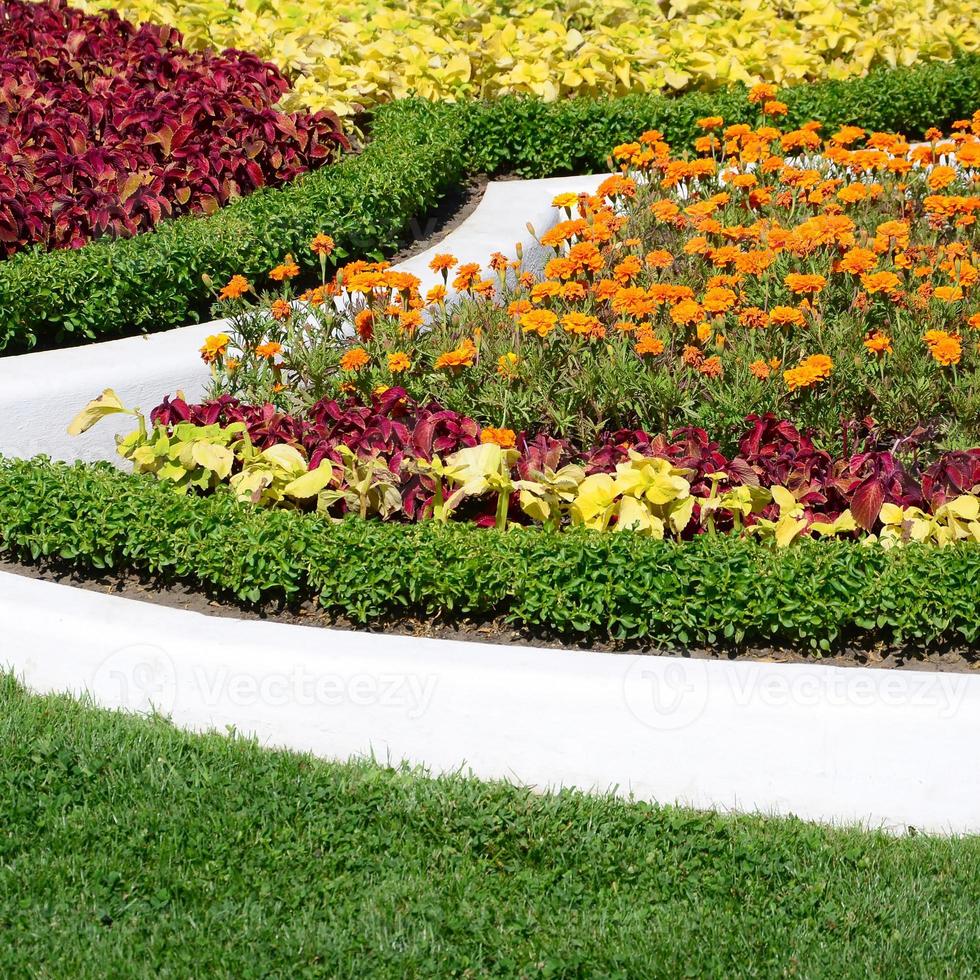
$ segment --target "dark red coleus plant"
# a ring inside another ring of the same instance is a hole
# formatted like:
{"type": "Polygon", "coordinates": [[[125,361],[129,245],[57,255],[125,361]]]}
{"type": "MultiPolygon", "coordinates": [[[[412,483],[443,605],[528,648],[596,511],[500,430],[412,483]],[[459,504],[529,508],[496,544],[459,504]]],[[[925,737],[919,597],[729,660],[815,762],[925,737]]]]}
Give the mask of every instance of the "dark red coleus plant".
{"type": "Polygon", "coordinates": [[[275,66],[243,51],[191,52],[181,46],[181,35],[171,28],[147,24],[136,27],[112,12],[92,16],[53,0],[43,3],[0,0],[0,259],[34,243],[46,248],[77,247],[100,235],[131,235],[150,228],[164,218],[191,212],[211,212],[230,199],[264,186],[277,186],[326,161],[347,144],[338,119],[330,112],[285,114],[275,107],[290,85],[275,66]]]}
{"type": "MultiPolygon", "coordinates": [[[[711,475],[723,471],[732,484],[790,488],[812,519],[832,520],[849,507],[860,525],[872,530],[884,502],[908,506],[938,506],[951,497],[980,488],[980,448],[941,454],[925,469],[916,461],[928,441],[920,431],[914,439],[886,437],[866,426],[860,434],[861,451],[837,459],[814,445],[811,436],[771,414],[746,418],[747,428],[735,457],[728,459],[702,429],[686,426],[665,437],[631,429],[605,434],[598,444],[583,451],[545,433],[516,435],[516,447],[520,454],[516,467],[519,478],[528,479],[548,468],[555,470],[570,462],[580,463],[588,473],[612,472],[634,450],[646,456],[660,456],[689,471],[693,496],[704,499],[711,492],[711,475]],[[904,462],[897,452],[915,450],[911,462],[904,462]]],[[[186,420],[200,425],[244,421],[254,443],[262,449],[282,441],[303,447],[313,468],[325,459],[340,462],[339,445],[345,445],[361,455],[379,457],[400,477],[405,516],[412,521],[422,516],[431,497],[431,488],[403,462],[414,457],[429,460],[480,443],[481,427],[476,421],[432,403],[421,405],[412,401],[402,388],[391,388],[369,402],[325,400],[315,404],[304,419],[278,413],[271,405],[248,406],[227,395],[203,405],[187,405],[182,399],[167,399],[151,413],[151,421],[168,426],[186,420]]],[[[493,514],[474,508],[470,515],[479,522],[493,523],[493,514]]],[[[521,519],[515,504],[513,517],[521,519]]]]}

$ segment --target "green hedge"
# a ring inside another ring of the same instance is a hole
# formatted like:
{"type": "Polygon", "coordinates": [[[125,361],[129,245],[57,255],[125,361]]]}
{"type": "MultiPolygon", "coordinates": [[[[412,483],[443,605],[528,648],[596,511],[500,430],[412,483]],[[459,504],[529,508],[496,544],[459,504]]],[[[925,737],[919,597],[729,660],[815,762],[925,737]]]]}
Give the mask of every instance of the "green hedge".
{"type": "Polygon", "coordinates": [[[735,537],[701,538],[686,544],[657,542],[634,534],[563,533],[518,529],[504,534],[463,524],[398,525],[351,520],[338,524],[300,512],[257,510],[239,504],[226,492],[207,498],[183,496],[157,481],[125,475],[105,464],[89,467],[34,461],[0,461],[0,550],[18,557],[62,559],[85,571],[109,568],[152,574],[251,602],[318,598],[325,610],[365,624],[407,615],[481,619],[503,616],[512,624],[542,633],[591,638],[638,639],[664,644],[773,643],[827,648],[841,640],[908,642],[930,645],[974,643],[980,635],[975,586],[980,579],[980,547],[968,545],[944,550],[911,547],[891,552],[847,542],[809,541],[780,552],[735,537]]]}
{"type": "MultiPolygon", "coordinates": [[[[211,299],[200,278],[207,273],[221,283],[237,272],[259,279],[289,251],[305,255],[309,239],[320,230],[330,233],[349,253],[361,255],[394,249],[413,218],[422,216],[467,174],[512,172],[530,178],[603,169],[610,148],[650,127],[662,129],[675,146],[686,146],[697,135],[696,118],[718,112],[731,121],[755,118],[743,86],[712,93],[692,93],[677,97],[638,95],[606,100],[573,99],[554,103],[515,98],[450,105],[408,100],[383,106],[373,119],[372,139],[363,152],[304,177],[283,189],[259,191],[209,217],[187,217],[162,224],[157,230],[131,239],[98,241],[77,250],[26,251],[0,264],[0,351],[16,352],[36,346],[68,344],[184,325],[206,319],[211,299]]],[[[919,136],[931,125],[944,127],[980,108],[980,55],[964,55],[951,62],[877,71],[862,79],[796,86],[785,93],[791,125],[818,118],[832,128],[845,123],[919,136]]]]}

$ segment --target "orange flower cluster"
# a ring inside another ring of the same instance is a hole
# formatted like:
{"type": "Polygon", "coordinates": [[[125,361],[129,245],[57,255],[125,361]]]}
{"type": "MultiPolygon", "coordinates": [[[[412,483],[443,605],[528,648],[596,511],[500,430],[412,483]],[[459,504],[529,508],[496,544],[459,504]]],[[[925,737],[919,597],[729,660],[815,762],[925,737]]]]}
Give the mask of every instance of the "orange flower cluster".
{"type": "Polygon", "coordinates": [[[436,360],[434,365],[436,369],[455,369],[472,366],[478,352],[477,347],[470,338],[465,338],[455,349],[440,354],[436,360]]]}
{"type": "Polygon", "coordinates": [[[828,356],[820,354],[807,357],[797,366],[784,371],[784,378],[787,388],[791,391],[812,387],[825,380],[829,377],[833,369],[833,360],[828,356]]]}

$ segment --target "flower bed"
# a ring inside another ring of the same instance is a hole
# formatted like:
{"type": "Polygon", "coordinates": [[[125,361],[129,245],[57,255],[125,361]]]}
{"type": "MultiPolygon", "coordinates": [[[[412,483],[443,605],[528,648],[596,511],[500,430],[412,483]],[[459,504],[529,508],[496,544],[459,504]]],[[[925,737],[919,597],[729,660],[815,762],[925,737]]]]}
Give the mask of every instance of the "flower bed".
{"type": "Polygon", "coordinates": [[[944,0],[932,3],[885,0],[872,6],[855,0],[837,4],[761,2],[748,8],[737,0],[662,5],[642,0],[579,3],[573,7],[531,0],[515,4],[449,2],[437,0],[408,4],[401,0],[334,4],[313,9],[294,0],[258,7],[244,3],[189,3],[184,0],[88,0],[86,9],[116,7],[133,19],[176,24],[196,46],[243,46],[275,61],[282,59],[296,79],[289,104],[351,113],[354,103],[370,107],[389,99],[417,95],[427,98],[493,98],[508,94],[532,95],[549,99],[724,86],[733,82],[774,81],[779,83],[860,75],[877,65],[909,64],[918,59],[951,58],[955,50],[975,50],[980,42],[973,8],[944,0]]]}
{"type": "MultiPolygon", "coordinates": [[[[277,190],[262,189],[206,217],[191,216],[161,223],[153,233],[122,239],[103,239],[77,250],[46,253],[30,249],[0,264],[0,350],[17,351],[39,344],[67,344],[183,325],[204,320],[210,299],[201,277],[208,274],[220,283],[236,273],[257,278],[287,251],[298,253],[317,232],[330,227],[340,252],[361,255],[397,247],[404,229],[468,174],[513,171],[527,177],[601,170],[612,147],[652,126],[669,133],[677,146],[688,146],[698,134],[695,119],[718,112],[733,120],[750,117],[745,90],[734,89],[712,94],[695,92],[676,98],[647,95],[600,101],[576,99],[550,104],[537,100],[503,98],[492,102],[433,105],[410,100],[382,107],[372,118],[371,141],[364,151],[277,190]]],[[[964,55],[953,62],[879,71],[858,80],[797,86],[782,94],[794,124],[820,117],[829,127],[859,122],[868,127],[921,135],[931,124],[947,126],[980,104],[980,59],[964,55]]]]}
{"type": "Polygon", "coordinates": [[[130,236],[153,227],[162,219],[194,212],[212,212],[228,201],[261,187],[281,185],[331,159],[347,142],[333,113],[284,113],[275,107],[290,85],[274,66],[242,51],[190,53],[181,46],[181,35],[169,28],[144,25],[138,29],[112,12],[94,17],[58,4],[1,0],[0,11],[0,185],[0,260],[30,245],[76,248],[101,235],[130,236]]]}
{"type": "MultiPolygon", "coordinates": [[[[936,453],[937,435],[962,446],[978,430],[978,342],[960,334],[977,330],[974,172],[980,168],[980,113],[913,150],[903,138],[846,127],[820,141],[818,123],[783,132],[770,123],[787,109],[764,84],[749,94],[761,113],[758,128],[702,117],[697,159],[677,159],[656,130],[613,150],[622,167],[591,195],[562,195],[553,202],[565,217],[539,240],[552,253],[541,278],[497,252],[489,276],[444,254],[431,261],[444,280],[421,297],[418,278],[377,263],[353,262],[326,276],[335,242],[321,233],[309,244],[320,265],[321,284],[295,297],[290,285],[301,269],[291,254],[267,274],[273,287],[253,303],[249,280],[235,275],[218,293],[218,308],[231,313],[231,333],[214,336],[201,348],[221,396],[203,407],[166,400],[119,448],[137,469],[183,489],[213,490],[226,480],[243,501],[383,518],[470,517],[504,530],[515,517],[557,529],[569,524],[683,538],[730,528],[787,546],[800,535],[856,535],[862,530],[883,543],[980,541],[980,448],[936,453]],[[727,459],[704,430],[689,426],[668,438],[653,436],[694,415],[720,433],[751,405],[766,408],[727,459]],[[841,459],[815,447],[814,438],[830,444],[841,421],[864,417],[843,426],[841,459]],[[927,405],[936,418],[915,428],[927,405]],[[791,420],[813,426],[803,436],[791,420]],[[463,298],[448,304],[449,285],[463,298]]],[[[72,425],[79,432],[126,408],[107,390],[72,425]]]]}

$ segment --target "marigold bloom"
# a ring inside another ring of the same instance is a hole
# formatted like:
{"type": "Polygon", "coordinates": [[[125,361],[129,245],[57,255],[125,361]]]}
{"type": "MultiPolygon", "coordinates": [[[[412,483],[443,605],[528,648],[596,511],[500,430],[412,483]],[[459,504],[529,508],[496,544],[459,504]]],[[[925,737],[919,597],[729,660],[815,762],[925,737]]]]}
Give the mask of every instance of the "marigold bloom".
{"type": "Polygon", "coordinates": [[[422,324],[423,320],[421,311],[416,309],[404,310],[398,312],[399,327],[403,331],[410,334],[415,332],[422,324]]]}
{"type": "Polygon", "coordinates": [[[733,308],[737,302],[736,293],[731,289],[720,285],[707,289],[702,300],[702,305],[705,311],[715,314],[721,314],[733,308]]]}
{"type": "Polygon", "coordinates": [[[770,376],[771,370],[764,360],[759,359],[752,362],[749,366],[750,373],[760,380],[767,380],[770,376]]]}
{"type": "Polygon", "coordinates": [[[638,355],[643,356],[648,355],[653,356],[657,356],[663,353],[665,346],[662,340],[654,335],[648,328],[637,332],[637,340],[635,346],[635,350],[638,355]]]}
{"type": "Polygon", "coordinates": [[[857,275],[868,272],[877,265],[878,259],[876,255],[872,250],[860,247],[853,247],[846,252],[837,265],[837,270],[857,275]]]}
{"type": "Polygon", "coordinates": [[[520,361],[519,356],[513,352],[508,352],[498,357],[497,368],[497,373],[503,377],[511,380],[517,376],[517,371],[520,361]]]}
{"type": "Polygon", "coordinates": [[[788,107],[786,103],[772,99],[765,102],[762,110],[765,115],[774,116],[785,116],[788,112],[788,107]]]}
{"type": "Polygon", "coordinates": [[[717,378],[722,376],[723,372],[723,367],[720,357],[716,355],[704,359],[698,366],[697,369],[701,374],[711,378],[717,378]]]}
{"type": "Polygon", "coordinates": [[[980,330],[980,313],[975,313],[968,317],[967,322],[971,329],[980,330]]]}
{"type": "Polygon", "coordinates": [[[683,350],[682,355],[682,361],[687,365],[695,368],[700,365],[704,358],[703,350],[693,345],[686,345],[683,350]]]}
{"type": "Polygon", "coordinates": [[[288,301],[281,299],[277,299],[270,305],[270,313],[274,320],[281,321],[288,320],[292,313],[292,307],[288,301]]]}
{"type": "Polygon", "coordinates": [[[724,123],[723,117],[717,115],[699,118],[696,122],[697,126],[702,129],[707,130],[717,129],[722,127],[724,123]]]}
{"type": "Polygon", "coordinates": [[[361,347],[353,347],[346,352],[340,359],[339,363],[342,370],[356,372],[370,363],[370,357],[367,351],[361,347]]]}
{"type": "Polygon", "coordinates": [[[785,276],[784,281],[791,292],[801,295],[814,295],[820,293],[828,282],[824,276],[816,274],[802,274],[790,273],[785,276]]]}
{"type": "Polygon", "coordinates": [[[533,309],[520,315],[519,322],[525,333],[534,333],[541,337],[545,337],[554,329],[558,319],[557,314],[549,310],[539,309],[533,309]]]}
{"type": "Polygon", "coordinates": [[[480,435],[480,440],[482,444],[495,444],[505,449],[513,448],[516,443],[516,433],[512,430],[508,428],[496,428],[487,426],[483,428],[480,435]]]}
{"type": "Polygon", "coordinates": [[[932,294],[934,298],[938,299],[944,302],[956,302],[962,299],[964,294],[962,289],[957,286],[950,286],[940,286],[936,287],[932,294]]]}
{"type": "Polygon", "coordinates": [[[272,359],[281,353],[283,349],[281,344],[277,342],[266,342],[256,346],[255,351],[256,355],[262,358],[268,359],[272,359]]]}
{"type": "Polygon", "coordinates": [[[318,256],[327,257],[335,250],[335,243],[332,237],[323,233],[315,235],[310,244],[311,251],[318,256]]]}
{"type": "Polygon", "coordinates": [[[436,273],[440,273],[447,274],[449,269],[453,268],[457,263],[458,260],[452,255],[447,253],[438,253],[430,260],[429,265],[430,270],[436,273]]]}
{"type": "Polygon", "coordinates": [[[670,316],[674,323],[679,325],[688,324],[692,325],[702,319],[705,311],[703,307],[698,303],[691,300],[682,300],[670,309],[670,316]]]}
{"type": "Polygon", "coordinates": [[[927,176],[926,183],[929,189],[935,192],[944,189],[954,182],[956,178],[956,170],[949,166],[942,165],[933,167],[927,176]]]}
{"type": "Polygon", "coordinates": [[[893,352],[892,341],[890,337],[881,331],[875,331],[866,338],[863,343],[864,348],[871,354],[879,355],[893,352]]]}
{"type": "Polygon", "coordinates": [[[786,326],[802,326],[806,323],[803,311],[799,307],[783,306],[775,306],[769,312],[769,323],[775,326],[785,327],[786,326]]]}
{"type": "Polygon", "coordinates": [[[218,300],[238,299],[251,289],[249,282],[242,275],[234,275],[228,283],[219,291],[218,300]]]}
{"type": "Polygon", "coordinates": [[[570,208],[574,206],[578,203],[578,195],[575,193],[567,192],[558,195],[553,198],[551,203],[554,208],[570,208]]]}
{"type": "Polygon", "coordinates": [[[369,341],[373,335],[374,313],[369,309],[360,310],[355,316],[354,321],[355,330],[359,338],[363,341],[369,341]]]}
{"type": "Polygon", "coordinates": [[[894,273],[887,271],[872,273],[866,273],[861,275],[861,282],[865,290],[870,294],[875,294],[879,292],[893,292],[900,286],[900,278],[894,273]]]}
{"type": "Polygon", "coordinates": [[[269,272],[269,276],[272,280],[281,282],[299,275],[300,269],[294,260],[292,254],[287,254],[283,262],[275,267],[269,272]]]}
{"type": "Polygon", "coordinates": [[[453,350],[445,352],[438,357],[434,365],[436,369],[468,367],[472,366],[474,360],[477,354],[477,349],[471,338],[465,338],[458,347],[453,350]]]}
{"type": "Polygon", "coordinates": [[[792,392],[800,389],[812,387],[829,377],[833,369],[833,362],[831,358],[825,355],[819,354],[805,358],[797,367],[784,371],[784,379],[788,389],[792,392]]]}
{"type": "Polygon", "coordinates": [[[411,366],[411,361],[408,355],[403,352],[393,352],[388,357],[388,368],[391,373],[401,373],[410,370],[411,366]]]}
{"type": "Polygon", "coordinates": [[[569,313],[562,317],[561,322],[563,329],[567,332],[579,336],[587,336],[599,338],[605,336],[605,330],[597,317],[576,311],[569,313]]]}
{"type": "Polygon", "coordinates": [[[480,279],[481,266],[477,263],[466,263],[458,266],[452,285],[458,291],[468,291],[480,279]]]}
{"type": "Polygon", "coordinates": [[[218,358],[223,357],[226,352],[230,342],[230,337],[226,334],[220,333],[216,335],[208,336],[200,350],[202,358],[208,364],[215,362],[218,358]]]}
{"type": "Polygon", "coordinates": [[[668,267],[674,262],[674,257],[670,251],[663,249],[656,249],[647,253],[645,257],[646,264],[650,267],[656,269],[663,269],[668,267]]]}
{"type": "Polygon", "coordinates": [[[934,360],[942,366],[952,366],[959,363],[962,355],[962,342],[959,335],[940,330],[930,330],[924,335],[924,339],[934,360]]]}

